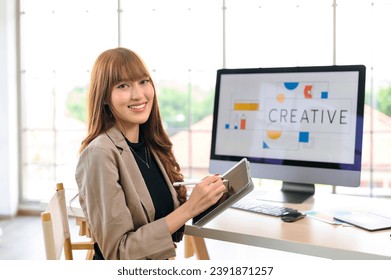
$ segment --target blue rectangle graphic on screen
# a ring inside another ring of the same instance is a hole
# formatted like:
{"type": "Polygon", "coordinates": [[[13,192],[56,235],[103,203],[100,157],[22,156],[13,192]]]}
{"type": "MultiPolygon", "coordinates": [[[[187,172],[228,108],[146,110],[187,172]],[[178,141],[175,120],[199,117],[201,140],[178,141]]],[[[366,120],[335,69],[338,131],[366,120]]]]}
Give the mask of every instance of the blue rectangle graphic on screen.
{"type": "Polygon", "coordinates": [[[304,143],[308,143],[309,141],[309,133],[307,132],[300,132],[299,135],[299,142],[304,143]]]}

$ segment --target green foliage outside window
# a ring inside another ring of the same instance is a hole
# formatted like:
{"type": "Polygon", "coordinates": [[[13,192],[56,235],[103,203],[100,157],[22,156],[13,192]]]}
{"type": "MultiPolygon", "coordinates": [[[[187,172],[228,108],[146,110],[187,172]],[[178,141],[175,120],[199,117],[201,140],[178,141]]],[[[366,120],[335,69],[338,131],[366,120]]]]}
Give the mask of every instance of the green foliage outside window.
{"type": "Polygon", "coordinates": [[[391,87],[387,87],[387,88],[381,88],[377,95],[377,109],[385,114],[389,116],[391,116],[391,87]]]}
{"type": "Polygon", "coordinates": [[[391,86],[387,86],[389,87],[384,87],[379,90],[375,95],[376,99],[373,105],[371,101],[372,95],[368,92],[366,92],[365,101],[366,104],[371,105],[377,110],[389,116],[391,116],[391,86]]]}
{"type": "Polygon", "coordinates": [[[158,97],[159,102],[159,106],[163,121],[166,127],[175,129],[186,128],[199,121],[209,115],[213,113],[213,104],[214,92],[211,90],[207,92],[194,89],[188,89],[187,92],[174,88],[164,87],[160,89],[158,97]]]}
{"type": "Polygon", "coordinates": [[[87,88],[85,87],[76,87],[68,94],[67,98],[66,103],[67,110],[71,117],[78,120],[85,122],[86,122],[86,112],[87,114],[86,104],[87,88]]]}

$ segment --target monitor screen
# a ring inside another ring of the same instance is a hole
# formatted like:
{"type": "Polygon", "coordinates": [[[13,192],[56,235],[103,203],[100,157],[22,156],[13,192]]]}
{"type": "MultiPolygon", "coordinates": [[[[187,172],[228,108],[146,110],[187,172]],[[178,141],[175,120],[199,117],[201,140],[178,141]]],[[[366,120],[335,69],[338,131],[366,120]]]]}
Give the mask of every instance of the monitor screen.
{"type": "Polygon", "coordinates": [[[221,69],[217,71],[210,162],[210,173],[221,173],[245,156],[250,162],[251,173],[254,178],[274,179],[283,181],[283,201],[301,202],[314,193],[314,184],[323,184],[354,187],[360,185],[365,85],[365,66],[360,65],[332,66],[235,69],[221,69]]]}

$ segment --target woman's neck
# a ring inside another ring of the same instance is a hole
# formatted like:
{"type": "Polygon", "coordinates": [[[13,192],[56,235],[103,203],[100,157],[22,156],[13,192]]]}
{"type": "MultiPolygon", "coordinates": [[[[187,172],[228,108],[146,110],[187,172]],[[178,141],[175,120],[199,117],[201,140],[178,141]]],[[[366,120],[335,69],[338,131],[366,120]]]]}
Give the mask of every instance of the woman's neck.
{"type": "Polygon", "coordinates": [[[130,126],[126,126],[119,124],[116,125],[116,126],[128,140],[129,141],[133,143],[138,143],[139,141],[139,136],[140,126],[137,124],[130,126]]]}

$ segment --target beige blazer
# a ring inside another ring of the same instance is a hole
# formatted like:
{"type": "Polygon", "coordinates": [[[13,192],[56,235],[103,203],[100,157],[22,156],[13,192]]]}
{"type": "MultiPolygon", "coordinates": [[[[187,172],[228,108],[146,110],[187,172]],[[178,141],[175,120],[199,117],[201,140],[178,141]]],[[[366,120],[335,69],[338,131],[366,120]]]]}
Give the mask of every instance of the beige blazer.
{"type": "MultiPolygon", "coordinates": [[[[80,155],[75,175],[79,190],[79,198],[81,206],[90,226],[93,237],[98,244],[105,259],[165,259],[175,256],[175,247],[165,219],[154,220],[155,211],[151,197],[143,179],[142,175],[123,135],[117,128],[113,127],[92,141],[80,155]]],[[[179,206],[177,194],[157,156],[152,152],[170,189],[174,203],[174,209],[179,206]]]]}

